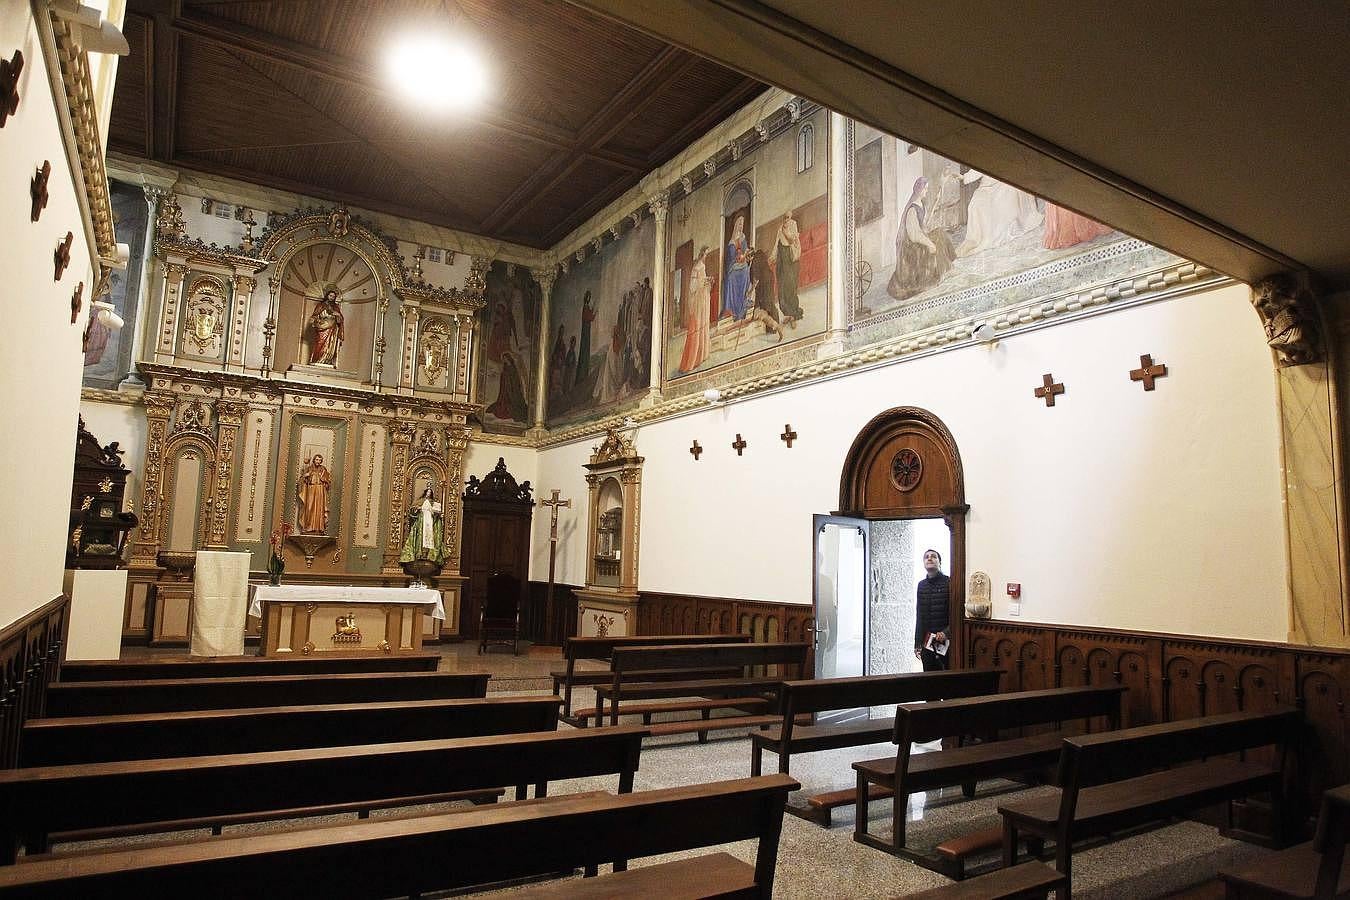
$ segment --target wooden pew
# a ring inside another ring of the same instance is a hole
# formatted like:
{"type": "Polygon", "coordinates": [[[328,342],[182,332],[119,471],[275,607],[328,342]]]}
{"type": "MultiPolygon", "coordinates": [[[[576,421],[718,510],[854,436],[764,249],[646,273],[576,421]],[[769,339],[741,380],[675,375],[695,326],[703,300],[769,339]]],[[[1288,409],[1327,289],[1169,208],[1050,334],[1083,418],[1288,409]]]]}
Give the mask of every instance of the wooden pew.
{"type": "MultiPolygon", "coordinates": [[[[564,696],[562,720],[573,725],[581,724],[572,714],[572,696],[574,687],[608,683],[612,676],[608,670],[577,672],[576,663],[581,659],[609,661],[616,646],[654,646],[674,644],[710,644],[747,643],[751,641],[750,635],[727,634],[723,635],[659,635],[599,637],[570,637],[565,640],[563,649],[566,665],[563,670],[550,672],[553,683],[553,692],[564,696]]],[[[650,672],[651,680],[660,680],[664,678],[682,677],[683,672],[677,671],[666,673],[650,672]]]]}
{"type": "Polygon", "coordinates": [[[68,661],[61,665],[59,681],[111,681],[165,678],[232,677],[285,675],[320,675],[363,672],[437,671],[442,656],[435,653],[410,654],[382,654],[375,656],[332,657],[328,656],[260,657],[252,656],[199,658],[179,656],[132,659],[68,661]]]}
{"type": "MultiPolygon", "coordinates": [[[[1266,712],[1244,712],[1210,716],[1064,739],[1059,761],[1057,794],[999,805],[1003,826],[1004,866],[1016,864],[1018,838],[1055,839],[1056,869],[1070,877],[1073,842],[1104,835],[1270,790],[1274,844],[1285,836],[1283,785],[1286,758],[1299,730],[1302,715],[1293,708],[1266,712]],[[1277,747],[1274,765],[1217,757],[1268,746],[1277,747]]],[[[1069,900],[1071,886],[1066,886],[1059,898],[1069,900]]]]}
{"type": "Polygon", "coordinates": [[[610,684],[596,686],[598,711],[608,702],[610,725],[618,724],[621,701],[631,701],[622,713],[643,715],[646,722],[652,712],[701,711],[700,720],[658,723],[651,726],[652,735],[697,732],[700,743],[705,741],[709,729],[778,724],[777,715],[745,715],[711,719],[713,708],[767,708],[776,703],[777,691],[784,678],[780,675],[703,678],[657,682],[636,680],[634,673],[653,670],[684,669],[748,668],[763,666],[794,667],[799,676],[804,668],[810,646],[804,643],[753,643],[713,645],[671,645],[651,647],[617,647],[612,651],[610,684]],[[633,700],[656,700],[664,698],[685,698],[671,702],[632,704],[633,700]]]}
{"type": "MultiPolygon", "coordinates": [[[[860,746],[887,741],[894,735],[894,718],[859,719],[843,723],[798,725],[799,716],[885,705],[996,694],[1002,670],[960,670],[808,680],[786,681],[781,685],[779,699],[780,725],[751,733],[751,775],[760,775],[764,749],[777,754],[780,773],[788,774],[791,754],[860,746]]],[[[854,802],[851,790],[809,798],[807,807],[788,806],[788,811],[829,828],[832,808],[854,802]]]]}
{"type": "Polygon", "coordinates": [[[126,681],[55,683],[49,688],[45,713],[47,717],[92,716],[132,713],[285,706],[413,700],[485,698],[489,677],[487,673],[387,672],[324,675],[281,675],[269,677],[222,677],[191,679],[157,679],[126,681]]]}
{"type": "Polygon", "coordinates": [[[752,866],[721,852],[585,879],[573,879],[524,891],[526,898],[660,896],[666,899],[719,896],[770,898],[786,794],[800,786],[787,775],[770,776],[612,796],[576,795],[523,804],[506,804],[464,812],[357,823],[243,837],[226,836],[197,842],[40,860],[0,869],[0,898],[107,898],[215,898],[307,896],[340,900],[414,895],[538,876],[612,861],[708,847],[757,837],[756,863],[752,866]]]}
{"type": "Polygon", "coordinates": [[[1350,893],[1350,866],[1345,865],[1350,831],[1350,784],[1324,792],[1313,840],[1263,857],[1239,869],[1220,871],[1219,876],[1224,883],[1226,900],[1303,900],[1330,900],[1350,893]]]}
{"type": "Polygon", "coordinates": [[[83,840],[111,835],[221,826],[268,819],[292,818],[443,801],[470,792],[526,782],[535,784],[536,797],[545,795],[549,781],[618,774],[618,792],[631,792],[645,729],[633,727],[582,731],[544,732],[456,739],[20,769],[0,771],[0,863],[13,864],[20,844],[31,854],[47,852],[52,834],[59,840],[83,840]]]}
{"type": "MultiPolygon", "coordinates": [[[[909,850],[905,845],[906,808],[909,794],[957,785],[968,786],[967,795],[973,797],[973,786],[980,780],[1013,776],[1054,764],[1058,760],[1064,734],[1059,731],[997,741],[999,731],[1106,716],[1112,728],[1119,724],[1123,686],[1049,689],[899,706],[897,710],[893,740],[898,747],[895,756],[852,763],[857,775],[855,798],[856,816],[854,839],[958,878],[963,875],[963,864],[909,850]],[[893,841],[889,842],[868,832],[868,801],[894,795],[892,814],[893,841]],[[972,735],[987,738],[984,742],[926,753],[911,753],[912,744],[972,735]]],[[[998,847],[996,832],[988,840],[989,847],[998,847]]]]}
{"type": "Polygon", "coordinates": [[[43,766],[302,749],[388,742],[431,740],[555,730],[561,698],[554,696],[343,704],[136,714],[111,716],[33,719],[24,724],[20,745],[20,766],[43,766]]]}

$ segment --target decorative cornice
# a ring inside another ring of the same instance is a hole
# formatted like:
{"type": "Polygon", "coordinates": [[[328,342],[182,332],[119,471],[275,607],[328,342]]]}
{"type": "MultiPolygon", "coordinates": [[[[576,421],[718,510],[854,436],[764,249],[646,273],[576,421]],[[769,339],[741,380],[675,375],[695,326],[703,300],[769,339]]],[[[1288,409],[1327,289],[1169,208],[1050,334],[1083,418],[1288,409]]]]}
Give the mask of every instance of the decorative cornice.
{"type": "Polygon", "coordinates": [[[130,391],[101,389],[89,387],[83,387],[81,391],[81,402],[87,401],[128,405],[140,405],[143,395],[143,391],[139,390],[130,391]]]}
{"type": "Polygon", "coordinates": [[[268,265],[270,261],[249,255],[240,248],[222,247],[213,242],[208,244],[199,239],[177,239],[166,237],[156,237],[153,246],[155,254],[162,258],[172,254],[181,256],[189,260],[213,262],[228,266],[237,270],[242,269],[256,273],[268,265]]]}

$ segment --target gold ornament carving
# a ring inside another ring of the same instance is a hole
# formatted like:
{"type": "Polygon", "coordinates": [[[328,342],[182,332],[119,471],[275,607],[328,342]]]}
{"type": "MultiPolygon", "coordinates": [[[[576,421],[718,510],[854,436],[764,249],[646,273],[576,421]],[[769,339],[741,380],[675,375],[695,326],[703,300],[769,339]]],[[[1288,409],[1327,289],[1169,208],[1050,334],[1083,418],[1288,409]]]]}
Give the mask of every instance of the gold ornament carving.
{"type": "Polygon", "coordinates": [[[450,355],[449,351],[451,339],[450,328],[446,320],[440,317],[430,317],[422,324],[418,346],[418,361],[424,384],[433,385],[438,382],[448,369],[450,355]]]}
{"type": "Polygon", "coordinates": [[[189,288],[184,321],[184,333],[186,338],[194,344],[200,355],[219,356],[219,342],[224,330],[226,301],[224,284],[216,277],[203,275],[194,280],[189,288]]]}

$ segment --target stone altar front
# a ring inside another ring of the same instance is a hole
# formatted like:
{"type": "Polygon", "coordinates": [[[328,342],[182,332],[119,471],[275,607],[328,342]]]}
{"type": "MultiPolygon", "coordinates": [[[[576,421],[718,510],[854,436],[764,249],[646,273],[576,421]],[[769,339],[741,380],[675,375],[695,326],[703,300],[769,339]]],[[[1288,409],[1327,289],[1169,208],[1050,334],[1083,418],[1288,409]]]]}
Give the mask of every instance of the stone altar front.
{"type": "Polygon", "coordinates": [[[421,651],[424,615],[443,620],[445,613],[440,591],[420,588],[383,588],[313,585],[262,585],[255,588],[248,615],[262,619],[262,656],[311,655],[373,655],[383,653],[408,653],[421,651]]]}

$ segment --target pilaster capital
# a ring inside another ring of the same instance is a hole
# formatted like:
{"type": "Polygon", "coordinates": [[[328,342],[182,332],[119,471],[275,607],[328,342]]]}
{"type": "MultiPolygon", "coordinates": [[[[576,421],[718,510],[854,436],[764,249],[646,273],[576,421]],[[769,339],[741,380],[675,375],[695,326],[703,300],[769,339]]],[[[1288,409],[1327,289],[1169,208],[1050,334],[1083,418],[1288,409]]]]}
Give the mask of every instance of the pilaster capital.
{"type": "Polygon", "coordinates": [[[1318,295],[1307,272],[1282,272],[1268,277],[1253,285],[1251,302],[1261,318],[1269,346],[1275,351],[1277,364],[1280,368],[1324,362],[1326,357],[1323,340],[1318,295]]]}
{"type": "Polygon", "coordinates": [[[658,226],[664,223],[669,209],[669,196],[668,192],[661,192],[648,199],[648,206],[658,226]]]}

